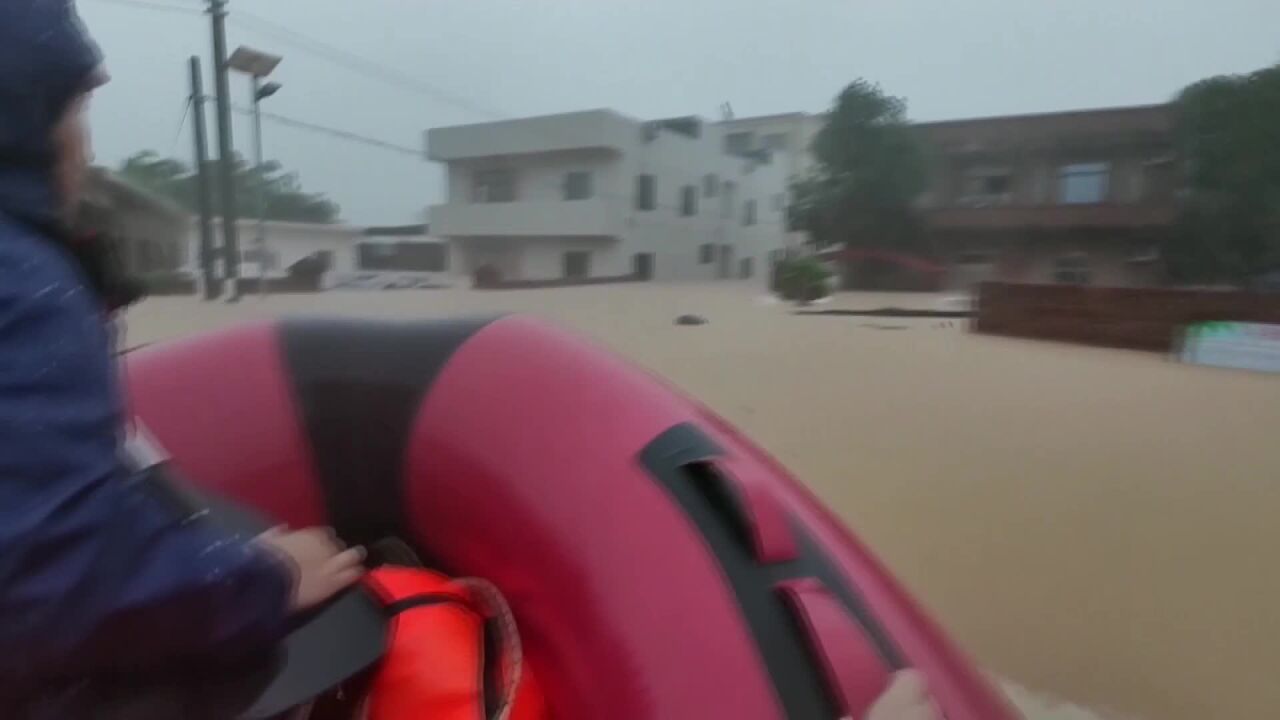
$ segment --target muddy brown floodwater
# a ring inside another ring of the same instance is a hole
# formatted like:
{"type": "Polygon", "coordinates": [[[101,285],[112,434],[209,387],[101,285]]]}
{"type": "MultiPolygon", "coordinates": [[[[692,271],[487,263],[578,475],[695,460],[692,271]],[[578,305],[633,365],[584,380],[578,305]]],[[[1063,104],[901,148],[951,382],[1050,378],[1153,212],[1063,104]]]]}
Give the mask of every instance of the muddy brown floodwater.
{"type": "MultiPolygon", "coordinates": [[[[1153,355],[975,336],[933,320],[892,320],[893,331],[873,327],[875,319],[795,317],[784,306],[766,305],[747,287],[639,285],[501,293],[446,291],[249,298],[232,307],[171,298],[149,301],[130,315],[128,345],[168,339],[249,319],[299,312],[403,318],[514,311],[536,313],[585,332],[700,398],[751,434],[830,502],[987,669],[1038,691],[1149,720],[1280,717],[1280,561],[1280,378],[1183,366],[1153,355]],[[711,324],[693,328],[673,326],[673,317],[690,312],[705,315],[711,324]]],[[[934,303],[929,297],[841,296],[836,302],[851,307],[934,303]]]]}

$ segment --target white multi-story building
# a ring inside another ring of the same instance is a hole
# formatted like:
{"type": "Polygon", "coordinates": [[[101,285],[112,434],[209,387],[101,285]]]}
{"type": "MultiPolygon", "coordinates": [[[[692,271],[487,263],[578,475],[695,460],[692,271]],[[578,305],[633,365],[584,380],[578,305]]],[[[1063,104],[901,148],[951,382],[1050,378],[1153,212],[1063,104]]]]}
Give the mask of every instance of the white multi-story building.
{"type": "Polygon", "coordinates": [[[791,178],[801,178],[814,168],[815,160],[809,148],[825,121],[825,116],[799,112],[731,119],[720,123],[724,136],[725,147],[728,152],[740,153],[764,150],[773,153],[781,160],[787,175],[791,178]]]}
{"type": "MultiPolygon", "coordinates": [[[[798,112],[732,119],[721,122],[726,152],[739,154],[764,151],[772,154],[783,169],[788,183],[807,176],[815,169],[816,160],[810,149],[813,141],[825,122],[826,116],[798,112]]],[[[801,247],[807,244],[809,237],[806,232],[796,232],[788,233],[788,246],[801,247]]]]}
{"type": "Polygon", "coordinates": [[[785,197],[787,169],[768,153],[735,154],[726,151],[723,126],[689,118],[643,122],[606,109],[435,129],[427,132],[428,157],[447,165],[447,201],[430,209],[431,232],[451,243],[451,266],[460,274],[488,273],[502,280],[540,280],[635,277],[668,280],[764,277],[769,263],[785,245],[785,197]]]}

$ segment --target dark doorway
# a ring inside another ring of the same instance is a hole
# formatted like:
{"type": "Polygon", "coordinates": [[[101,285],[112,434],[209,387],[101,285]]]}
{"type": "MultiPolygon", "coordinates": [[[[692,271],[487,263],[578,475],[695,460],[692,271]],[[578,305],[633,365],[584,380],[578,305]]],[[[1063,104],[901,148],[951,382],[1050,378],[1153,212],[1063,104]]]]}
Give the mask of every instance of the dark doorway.
{"type": "Polygon", "coordinates": [[[732,279],[732,272],[734,252],[734,248],[730,245],[726,244],[721,244],[718,247],[719,260],[718,279],[732,279]]]}
{"type": "Polygon", "coordinates": [[[633,273],[636,278],[643,281],[648,281],[652,279],[654,270],[654,253],[636,253],[633,257],[633,273]]]}
{"type": "Polygon", "coordinates": [[[749,258],[742,258],[739,265],[741,279],[748,279],[752,278],[754,273],[753,258],[747,257],[749,258]]]}
{"type": "Polygon", "coordinates": [[[565,279],[584,279],[590,276],[590,253],[587,251],[566,251],[563,257],[563,271],[565,279]]]}

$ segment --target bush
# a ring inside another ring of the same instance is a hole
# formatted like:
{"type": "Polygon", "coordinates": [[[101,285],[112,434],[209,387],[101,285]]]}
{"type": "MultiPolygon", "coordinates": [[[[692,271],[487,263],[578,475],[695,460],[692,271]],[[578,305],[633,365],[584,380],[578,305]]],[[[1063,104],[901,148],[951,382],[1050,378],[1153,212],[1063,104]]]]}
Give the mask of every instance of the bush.
{"type": "Polygon", "coordinates": [[[811,256],[785,259],[780,262],[776,270],[777,276],[777,291],[782,298],[804,304],[826,297],[830,294],[832,272],[820,259],[811,256]]]}

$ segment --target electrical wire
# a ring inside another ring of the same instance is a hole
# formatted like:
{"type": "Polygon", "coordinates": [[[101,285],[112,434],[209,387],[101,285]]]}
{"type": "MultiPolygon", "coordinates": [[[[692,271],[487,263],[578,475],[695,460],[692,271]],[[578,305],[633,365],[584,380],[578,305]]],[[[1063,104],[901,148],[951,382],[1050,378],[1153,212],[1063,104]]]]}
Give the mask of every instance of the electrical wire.
{"type": "MultiPolygon", "coordinates": [[[[513,115],[497,110],[324,41],[307,36],[281,24],[238,8],[227,17],[229,22],[248,30],[266,35],[304,52],[336,64],[347,69],[401,88],[420,93],[459,108],[496,120],[510,120],[513,115]]],[[[278,124],[343,140],[419,158],[424,155],[423,150],[270,112],[262,111],[262,117],[278,124]]],[[[204,11],[148,0],[96,0],[126,6],[199,15],[204,11]]],[[[660,220],[648,215],[639,215],[649,223],[684,225],[684,221],[676,218],[660,220]]],[[[655,199],[654,210],[665,209],[683,215],[679,206],[659,202],[655,199]]],[[[598,193],[599,197],[611,197],[631,203],[631,195],[618,193],[598,193]]],[[[240,114],[252,115],[253,110],[232,104],[233,109],[240,114]]],[[[764,227],[782,226],[781,222],[758,221],[754,225],[764,227]]]]}
{"type": "MultiPolygon", "coordinates": [[[[346,69],[403,89],[409,90],[494,121],[517,120],[517,115],[475,101],[361,55],[299,32],[282,24],[238,8],[227,19],[231,24],[268,36],[302,51],[346,69]]],[[[544,130],[535,134],[558,143],[566,139],[544,130]]],[[[654,168],[679,172],[684,169],[659,162],[654,168]]]]}
{"type": "Polygon", "coordinates": [[[237,8],[234,13],[228,16],[228,21],[252,31],[273,37],[302,51],[372,78],[435,98],[453,106],[495,119],[508,119],[509,114],[483,105],[467,98],[352,52],[303,34],[283,25],[237,8]]]}
{"type": "Polygon", "coordinates": [[[189,97],[185,100],[182,115],[174,135],[174,138],[168,153],[168,157],[173,157],[177,149],[178,144],[180,140],[193,104],[193,97],[189,97]]]}
{"type": "MultiPolygon", "coordinates": [[[[338,138],[349,141],[420,158],[424,157],[422,150],[371,137],[348,131],[290,117],[276,113],[265,111],[260,111],[261,117],[281,125],[338,138]]],[[[231,104],[232,110],[242,115],[253,117],[255,110],[243,106],[231,104]]]]}
{"type": "MultiPolygon", "coordinates": [[[[268,36],[302,51],[347,69],[402,89],[407,89],[492,120],[513,120],[516,115],[480,103],[333,44],[307,35],[282,24],[238,8],[228,16],[228,21],[245,29],[268,36]]],[[[683,172],[681,168],[659,163],[655,169],[683,172]]],[[[559,142],[565,138],[553,138],[552,133],[544,131],[537,133],[544,138],[559,142]]]]}
{"type": "Polygon", "coordinates": [[[171,12],[196,16],[204,14],[204,11],[197,8],[180,6],[152,0],[93,0],[96,2],[100,2],[122,6],[137,8],[171,12]]]}
{"type": "MultiPolygon", "coordinates": [[[[283,126],[324,135],[421,159],[425,153],[421,150],[353,132],[298,119],[272,112],[261,111],[262,118],[283,126]]],[[[680,205],[663,203],[655,198],[652,211],[636,211],[633,217],[648,224],[654,223],[676,227],[687,227],[687,223],[700,215],[684,216],[680,205]],[[660,218],[650,213],[668,209],[678,217],[660,218]]],[[[780,227],[782,222],[772,222],[760,217],[765,212],[762,201],[757,201],[757,220],[754,227],[780,227]]],[[[618,200],[629,204],[634,200],[629,194],[601,191],[597,190],[593,196],[618,200]]],[[[245,116],[253,116],[253,108],[232,103],[232,111],[245,116]]],[[[552,182],[547,182],[537,187],[554,191],[560,187],[552,182]]],[[[734,217],[723,219],[722,224],[736,224],[738,216],[734,212],[734,217]]]]}

